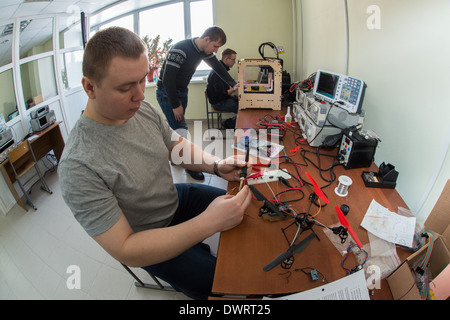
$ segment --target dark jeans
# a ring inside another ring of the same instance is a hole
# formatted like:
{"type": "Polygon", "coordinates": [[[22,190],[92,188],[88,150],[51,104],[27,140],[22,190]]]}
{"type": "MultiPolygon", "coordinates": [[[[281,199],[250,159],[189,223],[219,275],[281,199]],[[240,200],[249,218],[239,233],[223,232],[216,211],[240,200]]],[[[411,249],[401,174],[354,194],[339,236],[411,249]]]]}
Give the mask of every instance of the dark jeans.
{"type": "Polygon", "coordinates": [[[219,103],[212,105],[213,108],[218,111],[226,111],[236,113],[238,113],[238,101],[231,97],[229,98],[228,98],[219,102],[219,103]]]}
{"type": "MultiPolygon", "coordinates": [[[[166,92],[164,88],[158,87],[156,91],[156,97],[159,104],[167,120],[169,125],[172,129],[177,131],[180,135],[186,138],[187,136],[187,131],[188,127],[185,118],[181,121],[177,121],[173,113],[173,109],[172,105],[169,100],[166,92]]],[[[183,113],[185,113],[187,107],[188,101],[188,89],[177,90],[178,98],[184,110],[183,113]]]]}
{"type": "MultiPolygon", "coordinates": [[[[175,289],[184,293],[188,296],[195,299],[207,299],[211,292],[214,276],[216,262],[216,258],[209,253],[206,249],[199,244],[197,244],[180,255],[170,260],[142,268],[150,273],[167,282],[175,289]]],[[[217,197],[226,194],[225,190],[206,185],[193,183],[194,184],[175,184],[178,192],[179,202],[179,207],[170,225],[176,225],[192,218],[198,215],[205,210],[210,203],[217,197]]]]}

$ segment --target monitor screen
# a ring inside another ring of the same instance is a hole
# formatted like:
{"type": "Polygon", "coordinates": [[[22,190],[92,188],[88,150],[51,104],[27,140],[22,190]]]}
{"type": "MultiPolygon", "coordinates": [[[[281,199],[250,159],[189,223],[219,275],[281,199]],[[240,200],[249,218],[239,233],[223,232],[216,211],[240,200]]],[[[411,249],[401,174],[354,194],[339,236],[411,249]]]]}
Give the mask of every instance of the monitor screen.
{"type": "Polygon", "coordinates": [[[339,79],[339,76],[323,72],[320,72],[316,92],[332,99],[335,99],[336,90],[339,79]]]}
{"type": "Polygon", "coordinates": [[[342,108],[351,113],[358,113],[361,111],[366,85],[362,80],[342,74],[319,69],[316,74],[313,93],[314,97],[332,104],[338,102],[342,108]]]}
{"type": "Polygon", "coordinates": [[[47,116],[42,116],[44,117],[39,118],[39,123],[40,127],[42,127],[46,125],[47,123],[47,116]]]}

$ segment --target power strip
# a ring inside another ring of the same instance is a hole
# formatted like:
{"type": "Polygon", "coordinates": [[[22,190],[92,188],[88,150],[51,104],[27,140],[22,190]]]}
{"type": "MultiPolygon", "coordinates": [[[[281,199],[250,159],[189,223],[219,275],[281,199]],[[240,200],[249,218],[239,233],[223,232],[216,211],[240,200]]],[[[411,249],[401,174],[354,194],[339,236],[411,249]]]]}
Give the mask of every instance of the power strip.
{"type": "Polygon", "coordinates": [[[251,178],[246,180],[246,184],[250,185],[263,183],[277,181],[279,177],[283,177],[285,179],[290,179],[291,177],[289,174],[282,170],[273,170],[269,171],[265,171],[262,176],[261,176],[257,178],[251,178]]]}

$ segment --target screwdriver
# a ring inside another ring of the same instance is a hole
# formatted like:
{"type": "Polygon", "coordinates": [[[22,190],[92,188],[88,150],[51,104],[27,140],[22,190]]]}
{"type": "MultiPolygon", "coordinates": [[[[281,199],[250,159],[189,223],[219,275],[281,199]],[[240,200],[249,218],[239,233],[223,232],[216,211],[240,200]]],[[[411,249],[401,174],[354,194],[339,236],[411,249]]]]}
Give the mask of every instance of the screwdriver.
{"type": "MultiPolygon", "coordinates": [[[[242,167],[240,175],[240,179],[239,192],[242,188],[244,183],[244,181],[247,176],[247,165],[243,166],[245,167],[242,167]]],[[[245,160],[246,164],[248,163],[249,159],[249,137],[247,136],[245,136],[245,141],[246,155],[245,160]]]]}

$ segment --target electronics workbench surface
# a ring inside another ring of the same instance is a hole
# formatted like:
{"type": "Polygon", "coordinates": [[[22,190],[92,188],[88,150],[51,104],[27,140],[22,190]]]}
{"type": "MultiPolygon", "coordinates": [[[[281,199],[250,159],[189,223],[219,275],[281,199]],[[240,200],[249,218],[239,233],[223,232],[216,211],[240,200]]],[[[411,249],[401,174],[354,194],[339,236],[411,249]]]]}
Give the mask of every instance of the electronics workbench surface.
{"type": "MultiPolygon", "coordinates": [[[[296,212],[309,212],[309,220],[319,221],[322,225],[316,224],[310,229],[298,230],[295,218],[289,215],[283,219],[276,221],[264,219],[260,210],[265,204],[254,196],[241,224],[231,230],[221,233],[212,293],[251,297],[260,297],[270,295],[282,295],[309,290],[345,277],[359,263],[353,254],[346,259],[327,235],[323,226],[333,227],[341,225],[335,208],[345,204],[350,208],[346,217],[364,246],[370,242],[366,231],[360,224],[372,200],[396,213],[399,207],[407,208],[406,204],[395,189],[369,188],[365,186],[361,176],[363,171],[378,171],[377,167],[373,162],[370,167],[346,170],[342,165],[335,165],[336,148],[326,150],[311,147],[302,138],[298,125],[294,124],[293,128],[289,128],[280,142],[285,147],[280,157],[272,158],[272,162],[279,162],[279,169],[285,169],[302,180],[301,192],[284,192],[288,187],[277,181],[255,185],[256,189],[268,199],[276,197],[283,203],[289,203],[296,212]],[[278,264],[268,271],[262,270],[282,253],[286,252],[294,238],[298,244],[313,232],[317,235],[300,253],[295,253],[290,261],[284,261],[292,265],[278,264]],[[344,198],[335,193],[335,189],[339,183],[338,178],[343,175],[350,177],[353,182],[344,198]],[[318,200],[311,205],[310,196],[315,190],[306,173],[310,175],[329,200],[328,204],[318,200]]],[[[239,111],[236,123],[236,129],[258,128],[258,120],[286,115],[286,107],[278,111],[263,109],[248,109],[239,111]]],[[[387,281],[382,279],[380,289],[374,289],[371,298],[375,300],[393,299],[387,281]]],[[[237,192],[239,183],[228,183],[228,193],[233,194],[237,192]]],[[[411,253],[398,248],[397,252],[401,261],[411,253]]],[[[293,188],[298,187],[299,183],[294,178],[287,180],[293,188]]]]}

